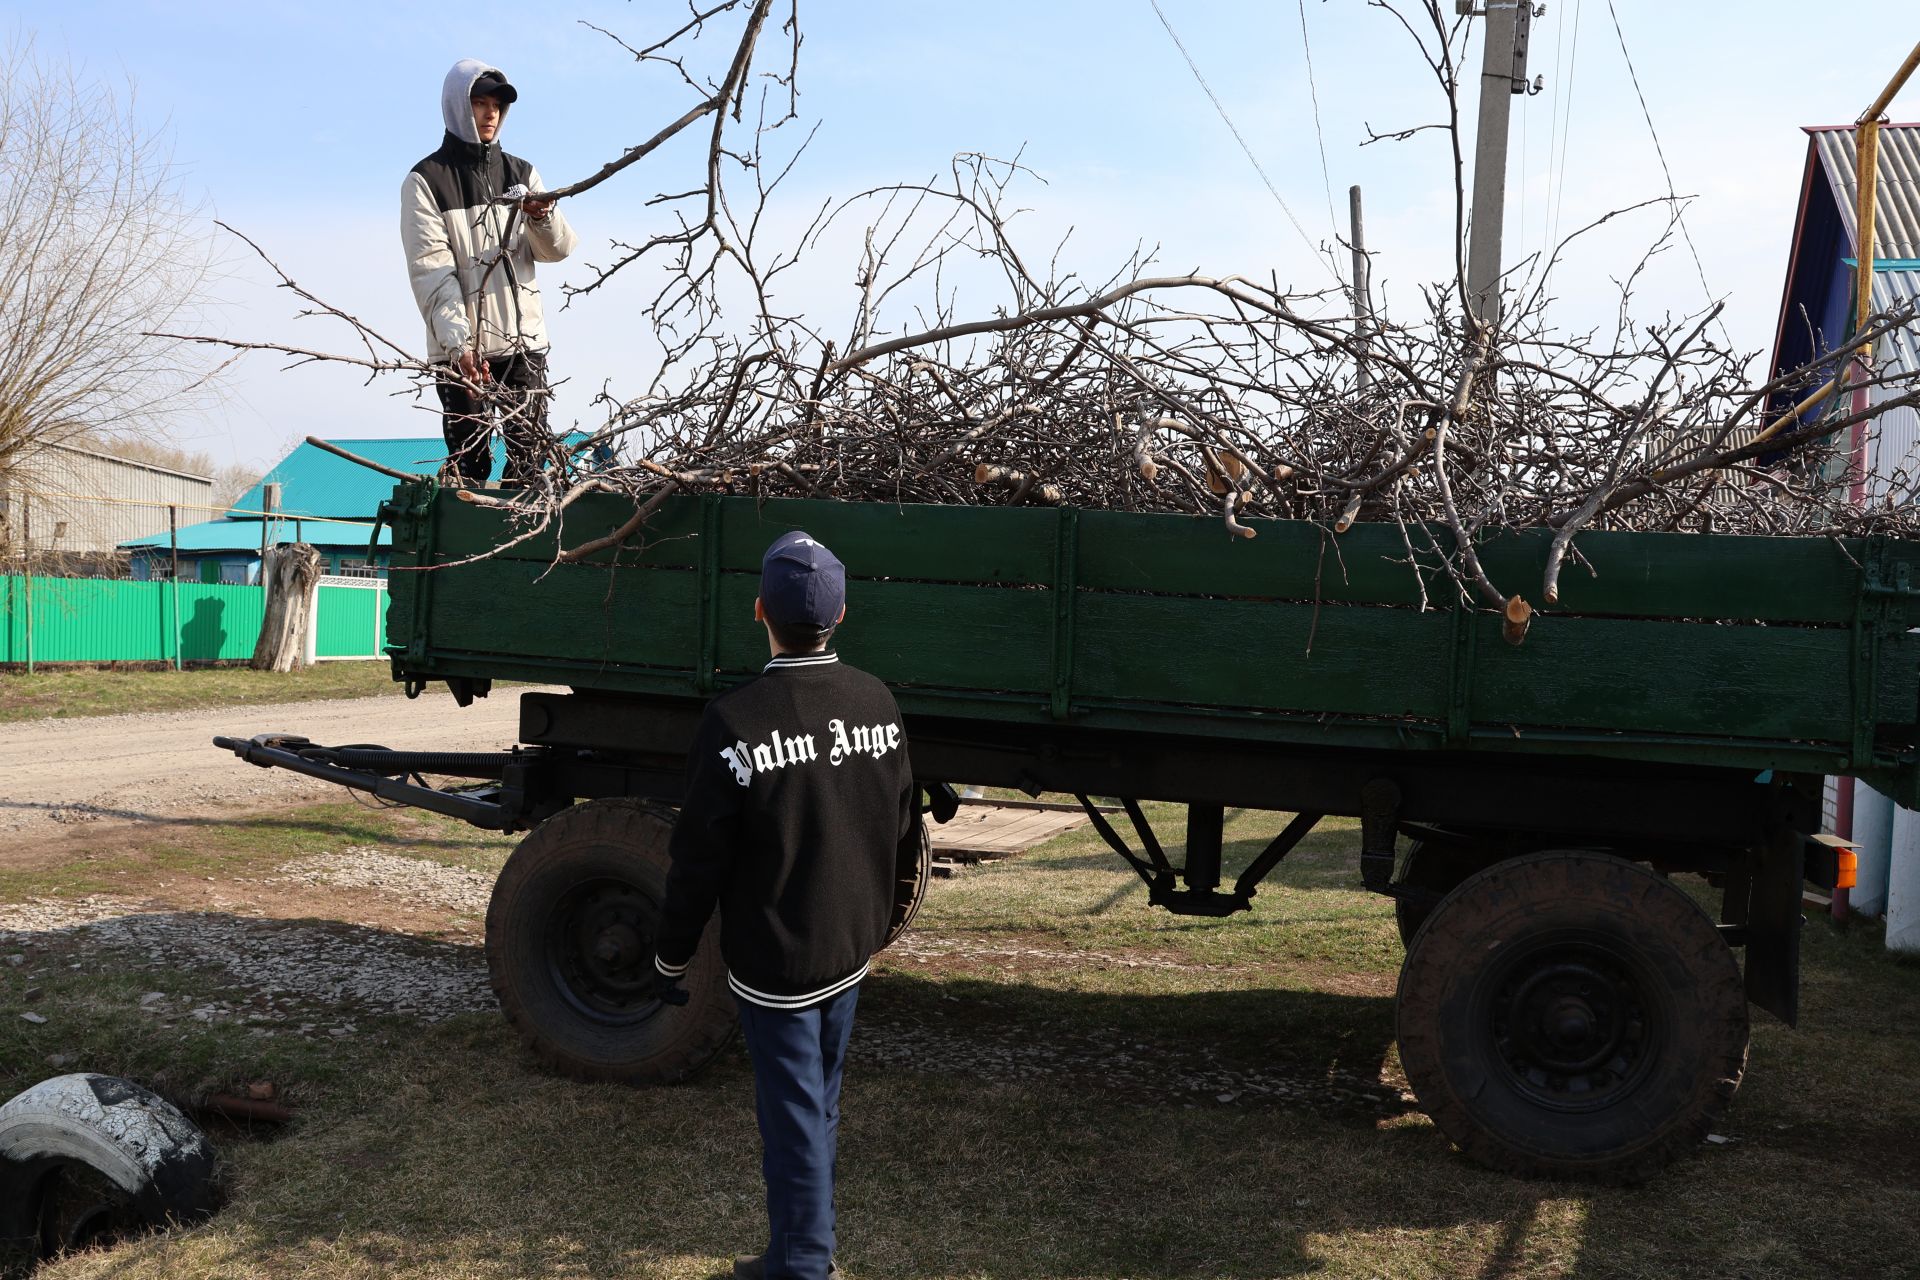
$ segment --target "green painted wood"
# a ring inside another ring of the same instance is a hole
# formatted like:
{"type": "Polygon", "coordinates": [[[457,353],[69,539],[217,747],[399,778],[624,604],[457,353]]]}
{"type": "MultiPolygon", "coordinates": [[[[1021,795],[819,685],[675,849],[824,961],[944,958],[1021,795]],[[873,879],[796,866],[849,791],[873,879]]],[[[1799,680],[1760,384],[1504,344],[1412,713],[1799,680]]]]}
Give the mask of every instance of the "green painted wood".
{"type": "MultiPolygon", "coordinates": [[[[835,645],[844,658],[897,687],[977,690],[1043,696],[1048,686],[1052,594],[1046,590],[856,580],[849,583],[846,619],[835,645]]],[[[728,573],[720,579],[719,667],[724,674],[757,673],[769,656],[764,628],[752,621],[752,602],[758,589],[758,574],[728,573]]]]}
{"type": "Polygon", "coordinates": [[[1259,535],[1251,540],[1229,537],[1218,519],[1087,510],[1081,514],[1077,570],[1081,587],[1099,591],[1132,591],[1184,596],[1207,595],[1346,603],[1365,602],[1417,607],[1420,603],[1419,584],[1412,570],[1389,559],[1405,557],[1398,530],[1391,526],[1357,525],[1341,538],[1305,522],[1253,521],[1259,535]]]}
{"type": "Polygon", "coordinates": [[[1196,610],[1196,602],[1168,597],[1083,593],[1079,601],[1073,686],[1076,697],[1213,706],[1441,719],[1445,716],[1449,619],[1445,614],[1365,607],[1213,600],[1196,610]]]}
{"type": "Polygon", "coordinates": [[[1503,644],[1497,618],[1480,618],[1470,717],[1479,724],[1671,733],[1724,738],[1776,738],[1844,742],[1850,735],[1851,720],[1846,695],[1850,636],[1846,631],[1780,626],[1742,626],[1613,619],[1562,618],[1536,622],[1521,647],[1503,644]]]}
{"type": "Polygon", "coordinates": [[[778,499],[760,504],[739,500],[723,504],[723,568],[757,574],[765,547],[784,533],[800,527],[835,551],[853,577],[965,583],[1040,583],[1051,579],[1058,512],[1043,509],[950,507],[918,504],[888,505],[778,499]]]}
{"type": "MultiPolygon", "coordinates": [[[[1089,511],[1081,516],[1080,583],[1094,589],[1421,606],[1420,582],[1425,581],[1429,607],[1449,607],[1456,593],[1434,568],[1432,555],[1415,534],[1425,567],[1420,577],[1407,563],[1407,544],[1397,526],[1356,524],[1341,536],[1304,522],[1250,520],[1256,539],[1230,539],[1217,519],[1089,511]]],[[[1601,532],[1578,535],[1574,543],[1585,563],[1570,557],[1560,577],[1561,601],[1549,614],[1848,623],[1859,584],[1859,544],[1820,540],[1601,532]]],[[[1494,582],[1537,605],[1551,538],[1547,531],[1528,531],[1492,541],[1481,549],[1482,560],[1494,582]]]]}
{"type": "Polygon", "coordinates": [[[433,651],[469,654],[536,655],[543,659],[604,664],[608,667],[669,667],[692,672],[698,650],[698,579],[690,570],[626,568],[611,575],[592,565],[549,566],[497,559],[435,573],[430,642],[433,651]]]}
{"type": "MultiPolygon", "coordinates": [[[[1306,523],[1261,522],[1259,539],[1231,541],[1211,518],[1038,510],[684,498],[663,505],[648,543],[606,563],[551,567],[554,540],[531,539],[497,559],[433,574],[430,594],[393,576],[393,644],[419,674],[479,674],[689,697],[703,667],[723,689],[765,663],[765,632],[750,621],[760,552],[778,534],[800,526],[834,547],[852,569],[842,653],[896,687],[910,708],[1032,724],[1062,713],[1074,724],[1347,745],[1460,746],[1773,767],[1869,768],[1909,776],[1920,713],[1920,638],[1905,635],[1920,547],[1648,534],[1583,534],[1577,544],[1597,572],[1570,562],[1563,578],[1565,607],[1538,616],[1523,646],[1506,646],[1490,612],[1422,609],[1397,528],[1361,525],[1338,539],[1306,523]],[[1851,696],[1855,643],[1871,666],[1863,702],[1851,696]],[[1068,563],[1077,589],[1050,587],[1068,563]],[[698,565],[713,575],[703,609],[698,565]],[[425,634],[407,608],[420,600],[425,634]]],[[[423,549],[442,561],[499,544],[501,513],[441,500],[427,519],[394,521],[396,564],[423,549]]],[[[1529,534],[1488,544],[1484,559],[1500,579],[1536,583],[1549,539],[1529,534]]],[[[603,494],[575,504],[565,545],[619,523],[632,507],[603,494]]]]}

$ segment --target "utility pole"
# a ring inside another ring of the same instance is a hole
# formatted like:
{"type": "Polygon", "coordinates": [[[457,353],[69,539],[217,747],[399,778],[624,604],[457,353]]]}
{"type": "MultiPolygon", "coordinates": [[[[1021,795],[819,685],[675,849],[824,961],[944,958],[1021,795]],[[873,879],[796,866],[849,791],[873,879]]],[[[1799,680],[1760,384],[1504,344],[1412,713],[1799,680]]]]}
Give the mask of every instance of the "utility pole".
{"type": "Polygon", "coordinates": [[[1356,388],[1363,395],[1370,386],[1370,370],[1366,357],[1372,322],[1370,286],[1370,263],[1365,250],[1361,186],[1350,186],[1350,239],[1352,254],[1356,352],[1356,388]]]}
{"type": "Polygon", "coordinates": [[[1528,92],[1527,47],[1533,13],[1533,0],[1480,0],[1456,0],[1456,12],[1462,15],[1483,14],[1485,35],[1481,73],[1465,303],[1469,312],[1481,326],[1497,326],[1500,319],[1499,283],[1502,272],[1502,244],[1511,98],[1528,92]]]}

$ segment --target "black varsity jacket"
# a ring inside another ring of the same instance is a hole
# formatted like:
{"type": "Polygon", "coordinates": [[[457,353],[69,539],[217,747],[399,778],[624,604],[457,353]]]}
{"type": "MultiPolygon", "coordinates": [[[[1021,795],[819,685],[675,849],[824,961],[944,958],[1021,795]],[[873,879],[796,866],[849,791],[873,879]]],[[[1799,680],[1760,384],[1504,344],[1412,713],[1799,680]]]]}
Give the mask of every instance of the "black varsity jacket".
{"type": "Polygon", "coordinates": [[[915,790],[898,708],[885,685],[827,652],[776,656],[757,678],[713,700],[704,713],[689,760],[685,799],[671,840],[671,864],[656,942],[656,967],[669,978],[683,975],[716,903],[722,916],[722,950],[735,996],[765,1007],[798,1010],[857,984],[884,937],[892,912],[899,849],[916,821],[915,790]]]}

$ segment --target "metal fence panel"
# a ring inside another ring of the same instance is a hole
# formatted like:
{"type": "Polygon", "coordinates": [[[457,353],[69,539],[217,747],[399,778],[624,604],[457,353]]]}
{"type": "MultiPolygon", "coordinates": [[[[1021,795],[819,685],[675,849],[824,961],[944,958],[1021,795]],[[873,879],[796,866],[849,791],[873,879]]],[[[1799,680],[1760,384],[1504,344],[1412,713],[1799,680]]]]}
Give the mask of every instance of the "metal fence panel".
{"type": "Polygon", "coordinates": [[[316,607],[316,655],[319,659],[384,657],[384,626],[387,598],[383,583],[377,579],[326,577],[321,580],[316,607]]]}
{"type": "Polygon", "coordinates": [[[0,579],[0,663],[48,662],[171,661],[177,652],[184,661],[249,659],[264,619],[264,594],[258,586],[188,582],[147,582],[9,575],[0,579]]]}

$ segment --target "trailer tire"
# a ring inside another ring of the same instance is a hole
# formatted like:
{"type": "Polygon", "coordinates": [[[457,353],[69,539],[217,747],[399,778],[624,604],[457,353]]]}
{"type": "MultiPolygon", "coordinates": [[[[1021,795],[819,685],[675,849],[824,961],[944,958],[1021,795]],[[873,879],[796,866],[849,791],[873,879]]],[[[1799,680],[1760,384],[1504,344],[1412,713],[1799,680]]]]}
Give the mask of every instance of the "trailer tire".
{"type": "Polygon", "coordinates": [[[1739,968],[1711,918],[1681,889],[1639,864],[1597,853],[1542,852],[1496,864],[1467,879],[1432,911],[1403,964],[1397,1002],[1397,1028],[1402,1066],[1428,1116],[1467,1156],[1488,1167],[1528,1177],[1579,1177],[1622,1184],[1643,1180],[1698,1144],[1731,1100],[1743,1075],[1748,1047],[1748,1014],[1739,968]]]}
{"type": "Polygon", "coordinates": [[[886,949],[912,924],[922,906],[932,875],[930,835],[924,818],[915,818],[915,829],[901,845],[898,853],[894,908],[880,949],[886,949]]]}
{"type": "Polygon", "coordinates": [[[0,1275],[4,1267],[148,1230],[201,1220],[216,1210],[215,1153],[200,1129],[173,1105],[137,1084],[104,1074],[74,1073],[43,1080],[0,1106],[0,1275]]]}
{"type": "MultiPolygon", "coordinates": [[[[1492,855],[1453,842],[1414,841],[1400,865],[1400,876],[1394,883],[1444,896],[1492,860],[1492,855]]],[[[1400,929],[1400,947],[1413,951],[1413,938],[1434,912],[1435,902],[1408,902],[1403,898],[1394,898],[1394,925],[1400,929]]]]}
{"type": "Polygon", "coordinates": [[[486,944],[490,980],[503,1010],[533,1053],[550,1068],[575,1080],[667,1085],[687,1080],[711,1063],[735,1031],[737,1016],[719,949],[720,922],[709,924],[682,982],[690,1000],[677,1007],[643,996],[651,971],[655,929],[665,893],[672,811],[636,799],[619,796],[578,804],[544,821],[519,844],[500,874],[488,906],[486,944]]]}

